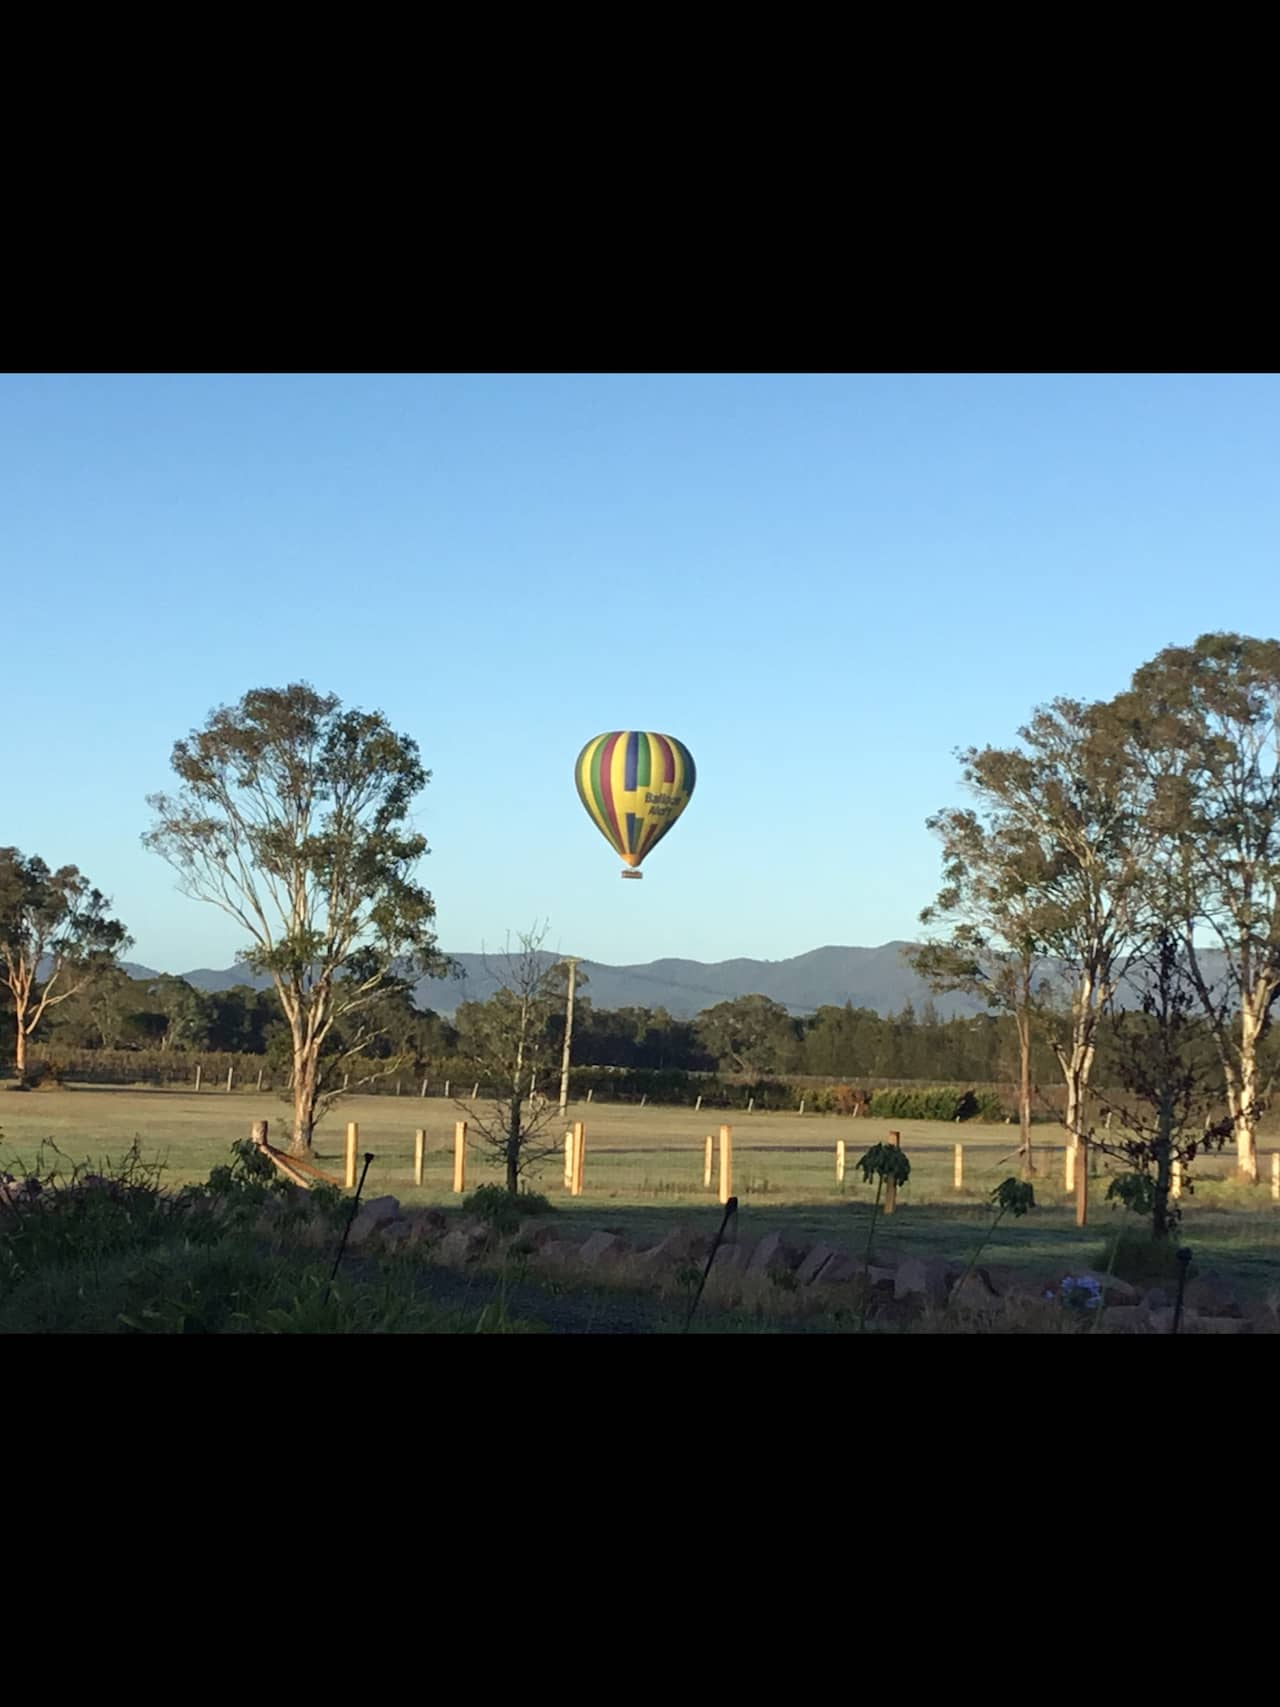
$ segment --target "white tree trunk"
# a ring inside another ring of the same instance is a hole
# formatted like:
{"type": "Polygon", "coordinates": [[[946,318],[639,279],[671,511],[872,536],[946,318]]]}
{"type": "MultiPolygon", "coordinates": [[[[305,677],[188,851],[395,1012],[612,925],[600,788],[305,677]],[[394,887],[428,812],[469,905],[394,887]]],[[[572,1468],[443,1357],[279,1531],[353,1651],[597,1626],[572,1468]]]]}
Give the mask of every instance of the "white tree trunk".
{"type": "Polygon", "coordinates": [[[1228,1101],[1236,1139],[1238,1176],[1256,1184],[1258,1177],[1256,1134],[1260,1112],[1259,1079],[1257,1053],[1262,1027],[1262,1012],[1265,1004],[1260,993],[1251,992],[1241,1004],[1239,1062],[1238,1073],[1228,1075],[1228,1101]]]}

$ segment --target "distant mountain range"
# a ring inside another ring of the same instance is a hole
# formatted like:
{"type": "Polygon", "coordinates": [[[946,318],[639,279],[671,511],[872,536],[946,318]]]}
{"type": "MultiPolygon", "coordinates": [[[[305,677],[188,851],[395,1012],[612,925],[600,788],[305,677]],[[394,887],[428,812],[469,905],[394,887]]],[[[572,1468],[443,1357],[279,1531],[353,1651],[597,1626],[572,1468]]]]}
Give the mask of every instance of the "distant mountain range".
{"type": "MultiPolygon", "coordinates": [[[[764,994],[800,1016],[822,1005],[851,1003],[883,1014],[900,1010],[906,1001],[921,1005],[931,993],[901,959],[906,942],[891,942],[876,948],[827,946],[779,962],[744,958],[712,963],[682,959],[662,959],[647,963],[617,966],[585,960],[579,964],[584,993],[597,1008],[664,1007],[675,1017],[688,1018],[718,1002],[749,994],[764,994]]],[[[500,983],[503,956],[462,953],[453,956],[466,977],[420,980],[414,992],[418,1005],[451,1016],[461,1001],[486,999],[500,983]]],[[[194,987],[211,992],[241,985],[264,989],[271,980],[239,964],[223,970],[200,968],[181,974],[194,987]]],[[[961,996],[934,996],[938,1011],[945,1016],[980,1011],[980,1004],[961,996]]],[[[135,978],[157,977],[153,969],[125,962],[122,968],[135,978]]]]}
{"type": "MultiPolygon", "coordinates": [[[[918,1009],[930,998],[943,1018],[984,1012],[983,1004],[965,995],[932,995],[925,983],[911,972],[901,952],[911,944],[895,940],[875,948],[826,946],[778,962],[743,958],[711,963],[682,959],[662,959],[646,963],[616,966],[584,959],[580,963],[580,987],[596,1008],[613,1009],[628,1007],[663,1008],[677,1018],[691,1018],[716,1003],[751,994],[764,994],[800,1017],[823,1005],[851,1003],[887,1015],[912,1002],[918,1009]]],[[[462,1001],[486,999],[500,984],[505,956],[462,953],[452,956],[464,976],[419,980],[414,992],[417,1005],[450,1017],[462,1001]]],[[[243,984],[259,990],[269,986],[271,980],[240,963],[223,970],[199,968],[181,975],[196,988],[215,992],[243,984]]],[[[1200,961],[1211,981],[1221,975],[1222,953],[1205,950],[1200,961]]],[[[124,961],[121,968],[136,978],[157,978],[155,970],[124,961]]],[[[543,963],[553,963],[559,956],[544,952],[543,963]]]]}

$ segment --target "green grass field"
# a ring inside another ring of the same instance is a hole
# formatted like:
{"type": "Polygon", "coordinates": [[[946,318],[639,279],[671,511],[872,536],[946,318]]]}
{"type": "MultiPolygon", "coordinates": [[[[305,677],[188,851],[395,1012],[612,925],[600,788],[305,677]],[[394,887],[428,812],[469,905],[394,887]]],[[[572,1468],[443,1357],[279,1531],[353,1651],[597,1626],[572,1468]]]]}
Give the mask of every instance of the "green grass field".
{"type": "MultiPolygon", "coordinates": [[[[119,1154],[136,1138],[147,1156],[164,1158],[169,1185],[205,1177],[258,1117],[269,1118],[274,1141],[286,1145],[289,1112],[277,1098],[232,1092],[89,1087],[30,1093],[0,1093],[0,1168],[33,1159],[42,1141],[51,1139],[73,1161],[119,1154]]],[[[562,1162],[552,1157],[532,1181],[574,1224],[654,1237],[678,1220],[719,1223],[716,1195],[703,1189],[704,1137],[718,1129],[720,1115],[684,1109],[579,1103],[569,1113],[587,1124],[584,1195],[572,1200],[562,1187],[562,1162]]],[[[822,1239],[856,1249],[865,1237],[872,1195],[855,1170],[857,1156],[889,1130],[883,1121],[740,1112],[733,1117],[734,1177],[743,1239],[777,1229],[800,1245],[822,1239]],[[843,1189],[835,1180],[835,1142],[847,1143],[847,1171],[843,1189]]],[[[884,1252],[962,1258],[971,1250],[987,1217],[986,1196],[999,1179],[1017,1171],[1013,1128],[903,1121],[897,1124],[913,1172],[894,1216],[882,1222],[876,1246],[884,1252]],[[953,1190],[954,1144],[964,1144],[965,1190],[953,1190]]],[[[375,1154],[365,1193],[392,1193],[406,1204],[452,1204],[453,1126],[464,1111],[440,1098],[347,1098],[317,1131],[316,1161],[340,1175],[345,1121],[358,1121],[360,1149],[375,1154]],[[423,1187],[412,1181],[413,1134],[419,1125],[428,1133],[423,1187]]],[[[1196,1190],[1184,1199],[1183,1237],[1203,1265],[1260,1300],[1280,1291],[1280,1204],[1271,1199],[1269,1151],[1262,1155],[1263,1184],[1249,1189],[1230,1179],[1231,1157],[1224,1150],[1195,1171],[1196,1190]]],[[[1005,1221],[984,1260],[1034,1275],[1089,1264],[1123,1213],[1105,1204],[1106,1175],[1091,1182],[1090,1226],[1078,1230],[1064,1189],[1061,1133],[1044,1127],[1037,1130],[1037,1209],[1020,1221],[1005,1221]]],[[[498,1168],[473,1144],[468,1151],[467,1188],[500,1179],[498,1168]]]]}

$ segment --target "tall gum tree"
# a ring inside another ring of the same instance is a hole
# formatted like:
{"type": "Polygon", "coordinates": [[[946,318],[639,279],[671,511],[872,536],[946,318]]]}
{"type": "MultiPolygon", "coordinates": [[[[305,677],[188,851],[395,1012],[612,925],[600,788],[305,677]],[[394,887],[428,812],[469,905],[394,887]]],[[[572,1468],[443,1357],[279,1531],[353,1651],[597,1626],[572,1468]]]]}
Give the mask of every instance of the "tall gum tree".
{"type": "Polygon", "coordinates": [[[338,698],[298,682],[282,689],[251,690],[236,706],[215,709],[204,727],[174,745],[171,763],[181,785],[179,793],[148,798],[157,819],[143,841],[177,869],[182,892],[217,906],[244,928],[251,940],[244,959],[271,976],[291,1037],[294,1153],[310,1151],[316,1122],[339,1093],[322,1085],[322,1057],[331,1029],[340,1025],[359,1050],[367,1040],[367,1015],[396,973],[439,974],[447,968],[435,945],[433,897],[413,879],[416,864],[428,852],[425,838],[410,826],[410,807],[429,779],[413,739],[392,731],[382,714],[343,708],[338,698]]]}
{"type": "Polygon", "coordinates": [[[1266,1103],[1258,1055],[1280,988],[1280,641],[1217,632],[1203,635],[1190,647],[1168,647],[1134,673],[1131,690],[1117,701],[1139,760],[1146,765],[1170,867],[1179,882],[1187,963],[1219,1054],[1236,1144],[1238,1174],[1257,1182],[1257,1126],[1266,1103]],[[1202,955],[1205,937],[1222,952],[1222,975],[1213,974],[1202,955]]]}
{"type": "Polygon", "coordinates": [[[982,998],[991,1010],[1011,1015],[1018,1044],[1020,1151],[1025,1173],[1034,1173],[1031,1127],[1031,1054],[1037,983],[1044,967],[1037,924],[1037,880],[1046,874],[1038,844],[1004,836],[998,813],[992,826],[984,825],[971,809],[946,809],[929,818],[927,827],[942,839],[943,883],[935,902],[921,912],[920,924],[940,934],[903,952],[908,964],[937,991],[962,991],[982,998]]]}
{"type": "Polygon", "coordinates": [[[1067,1092],[1063,1124],[1074,1143],[1085,1137],[1085,1108],[1101,1019],[1113,997],[1127,955],[1141,945],[1149,928],[1147,875],[1155,842],[1143,772],[1134,766],[1122,725],[1109,705],[1059,698],[1037,711],[1020,733],[1021,748],[968,750],[960,755],[966,784],[978,798],[989,833],[1002,841],[1002,863],[1026,881],[1016,903],[1034,920],[1034,938],[1039,951],[1054,962],[1059,1002],[1040,1005],[1067,1092]]]}
{"type": "Polygon", "coordinates": [[[13,1005],[15,1025],[14,1064],[19,1082],[26,1077],[29,1042],[48,1012],[88,989],[96,978],[106,973],[131,942],[122,923],[107,916],[109,901],[72,865],[53,870],[39,857],[25,857],[13,847],[0,849],[0,973],[13,1005]]]}

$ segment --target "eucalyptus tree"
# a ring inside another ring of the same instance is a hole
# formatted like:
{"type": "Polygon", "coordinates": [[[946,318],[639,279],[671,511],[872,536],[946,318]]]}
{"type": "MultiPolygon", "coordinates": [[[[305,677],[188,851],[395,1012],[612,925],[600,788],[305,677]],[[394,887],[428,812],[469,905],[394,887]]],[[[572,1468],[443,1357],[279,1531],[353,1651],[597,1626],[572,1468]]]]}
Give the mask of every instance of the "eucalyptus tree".
{"type": "Polygon", "coordinates": [[[910,965],[936,992],[961,991],[982,998],[991,1010],[1011,1016],[1018,1046],[1020,1150],[1024,1172],[1034,1173],[1031,1127],[1031,1060],[1036,991],[1044,966],[1037,923],[1040,889],[1048,870],[1036,844],[1008,836],[1001,811],[993,811],[987,824],[972,809],[943,809],[928,820],[928,828],[942,839],[943,881],[936,900],[919,914],[922,926],[940,934],[903,952],[910,965]]]}
{"type": "Polygon", "coordinates": [[[1176,878],[1188,970],[1219,1055],[1235,1139],[1239,1174],[1257,1181],[1257,1128],[1270,1088],[1262,1082],[1259,1054],[1280,988],[1280,641],[1216,632],[1200,636],[1191,647],[1168,647],[1134,673],[1131,690],[1116,701],[1138,760],[1146,766],[1168,866],[1176,878]]]}
{"type": "Polygon", "coordinates": [[[338,1026],[351,1053],[362,1053],[374,1028],[368,1016],[397,974],[440,974],[445,968],[433,931],[435,901],[414,875],[428,843],[410,822],[412,804],[429,779],[414,739],[393,731],[382,714],[343,708],[339,699],[297,682],[281,689],[253,689],[237,705],[214,710],[205,725],[174,745],[171,762],[180,784],[178,794],[149,797],[156,819],[143,841],[177,869],[182,891],[226,911],[249,935],[244,957],[253,969],[269,973],[289,1028],[292,1063],[291,1087],[294,1152],[310,1151],[316,1122],[339,1094],[328,1040],[338,1026]]]}
{"type": "Polygon", "coordinates": [[[48,1012],[90,988],[95,979],[107,973],[131,941],[123,924],[108,915],[109,900],[72,864],[53,870],[38,856],[27,857],[12,847],[0,849],[0,977],[12,1002],[15,1030],[14,1067],[20,1081],[26,1077],[28,1045],[48,1012]]]}
{"type": "Polygon", "coordinates": [[[1111,705],[1060,698],[1039,709],[1019,732],[1020,747],[969,749],[960,755],[965,783],[977,799],[982,828],[995,853],[995,889],[983,903],[1006,908],[1003,944],[1017,959],[1034,953],[1053,965],[1037,992],[1038,1008],[1064,1079],[1066,1100],[1063,1122],[1074,1142],[1085,1136],[1086,1102],[1101,1020],[1116,991],[1127,957],[1142,945],[1151,929],[1148,876],[1158,837],[1151,818],[1149,789],[1144,769],[1135,763],[1125,726],[1111,705]]]}

